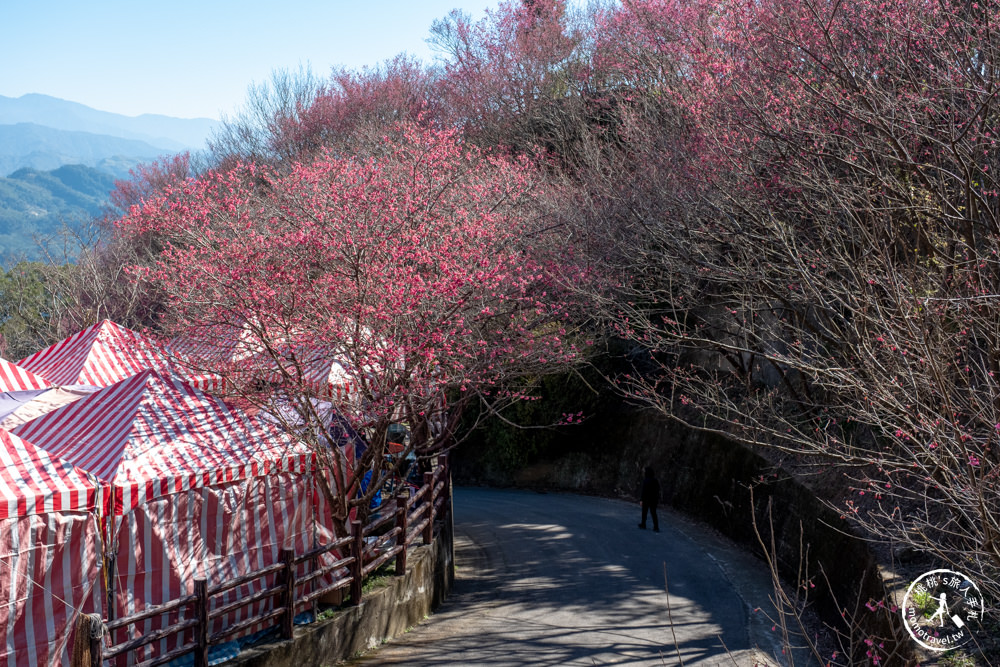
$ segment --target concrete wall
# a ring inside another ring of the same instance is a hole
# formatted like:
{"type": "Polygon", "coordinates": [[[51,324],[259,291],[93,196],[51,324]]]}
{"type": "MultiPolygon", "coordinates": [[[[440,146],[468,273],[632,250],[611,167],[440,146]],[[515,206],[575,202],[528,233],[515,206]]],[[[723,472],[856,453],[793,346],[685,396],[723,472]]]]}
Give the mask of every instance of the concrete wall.
{"type": "Polygon", "coordinates": [[[331,665],[376,647],[385,641],[401,634],[428,616],[446,597],[454,581],[453,536],[450,512],[447,519],[439,524],[438,535],[431,545],[411,546],[407,556],[408,568],[405,576],[391,578],[389,584],[364,594],[360,605],[340,611],[330,619],[296,628],[292,639],[263,645],[245,651],[236,659],[225,664],[246,667],[318,667],[331,665]]]}

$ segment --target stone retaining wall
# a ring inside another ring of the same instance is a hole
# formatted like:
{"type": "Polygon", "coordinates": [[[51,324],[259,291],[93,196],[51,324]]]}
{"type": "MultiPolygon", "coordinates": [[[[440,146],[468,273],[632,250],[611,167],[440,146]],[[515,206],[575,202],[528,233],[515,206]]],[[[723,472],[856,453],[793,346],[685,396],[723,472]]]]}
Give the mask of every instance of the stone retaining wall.
{"type": "Polygon", "coordinates": [[[454,555],[451,512],[438,525],[437,537],[431,545],[410,547],[407,556],[407,574],[401,577],[391,577],[389,583],[365,594],[360,605],[339,611],[331,618],[308,625],[296,627],[292,640],[270,643],[246,650],[236,659],[225,664],[242,667],[326,667],[372,649],[404,632],[428,616],[446,597],[454,582],[454,555]]]}

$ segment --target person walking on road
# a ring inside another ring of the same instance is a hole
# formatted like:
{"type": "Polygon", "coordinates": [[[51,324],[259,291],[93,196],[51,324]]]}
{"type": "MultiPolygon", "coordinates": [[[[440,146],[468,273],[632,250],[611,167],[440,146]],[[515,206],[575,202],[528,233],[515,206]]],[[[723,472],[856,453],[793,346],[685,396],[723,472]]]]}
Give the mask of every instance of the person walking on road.
{"type": "Polygon", "coordinates": [[[651,514],[652,518],[654,532],[659,532],[657,512],[656,511],[660,495],[660,487],[659,483],[655,477],[653,468],[650,466],[646,466],[640,493],[640,500],[642,515],[642,520],[637,526],[642,529],[646,528],[647,513],[651,514]]]}

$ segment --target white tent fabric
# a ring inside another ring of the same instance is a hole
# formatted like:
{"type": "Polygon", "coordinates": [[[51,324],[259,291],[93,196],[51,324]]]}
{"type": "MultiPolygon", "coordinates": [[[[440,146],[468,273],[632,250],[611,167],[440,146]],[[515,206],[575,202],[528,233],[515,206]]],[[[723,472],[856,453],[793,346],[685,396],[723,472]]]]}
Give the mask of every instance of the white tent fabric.
{"type": "Polygon", "coordinates": [[[0,358],[0,421],[12,413],[51,389],[53,385],[43,378],[7,360],[0,358]]]}
{"type": "Polygon", "coordinates": [[[0,398],[0,429],[12,430],[22,424],[70,403],[90,395],[100,388],[78,385],[74,387],[57,387],[47,390],[43,390],[33,395],[29,392],[21,392],[8,403],[4,403],[0,398]],[[4,405],[14,408],[5,413],[4,405]],[[22,395],[30,400],[21,402],[22,395]]]}
{"type": "Polygon", "coordinates": [[[49,391],[48,389],[36,389],[36,390],[12,392],[0,392],[0,423],[10,415],[49,391]]]}

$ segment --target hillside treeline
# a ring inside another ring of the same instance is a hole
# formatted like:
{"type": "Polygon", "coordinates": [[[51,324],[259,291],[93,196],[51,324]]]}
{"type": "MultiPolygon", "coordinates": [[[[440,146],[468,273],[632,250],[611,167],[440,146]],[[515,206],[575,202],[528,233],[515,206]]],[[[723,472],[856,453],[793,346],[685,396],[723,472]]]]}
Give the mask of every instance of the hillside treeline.
{"type": "MultiPolygon", "coordinates": [[[[406,336],[436,340],[433,349],[408,339],[406,350],[420,349],[423,378],[446,378],[450,390],[488,400],[521,398],[501,376],[514,363],[522,378],[584,359],[589,341],[623,340],[632,368],[612,378],[618,390],[683,422],[780,454],[800,467],[816,466],[840,480],[842,508],[869,536],[924,552],[1000,594],[1000,256],[996,131],[1000,44],[997,3],[950,0],[763,0],[753,3],[635,0],[582,10],[555,0],[521,0],[476,18],[455,12],[435,23],[429,36],[440,57],[429,67],[403,56],[366,71],[335,70],[327,77],[286,72],[251,90],[245,110],[212,140],[213,165],[196,173],[183,160],[150,165],[116,191],[117,213],[102,221],[103,239],[66,275],[39,277],[54,307],[44,312],[50,338],[98,317],[155,329],[201,326],[279,315],[286,334],[333,310],[402,340],[402,323],[419,327],[406,336]],[[415,299],[391,293],[395,283],[415,299]],[[477,345],[503,352],[484,357],[477,345]]],[[[327,328],[314,335],[362,340],[364,331],[327,328]]],[[[9,350],[22,344],[8,324],[3,332],[9,350]]]]}

